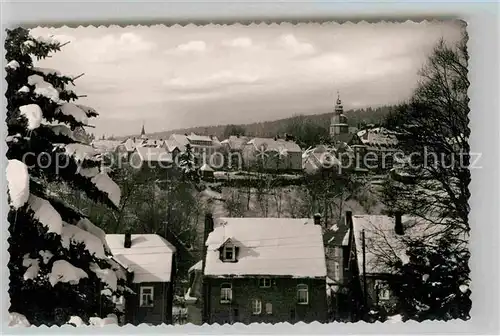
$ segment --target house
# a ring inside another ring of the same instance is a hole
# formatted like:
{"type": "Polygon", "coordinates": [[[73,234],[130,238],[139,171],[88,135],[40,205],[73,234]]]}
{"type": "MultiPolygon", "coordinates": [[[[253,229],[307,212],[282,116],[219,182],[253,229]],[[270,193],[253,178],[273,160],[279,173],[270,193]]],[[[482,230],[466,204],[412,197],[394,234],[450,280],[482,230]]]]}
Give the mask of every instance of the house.
{"type": "Polygon", "coordinates": [[[366,168],[373,171],[389,171],[393,166],[395,155],[398,151],[397,145],[399,144],[395,132],[389,130],[383,127],[373,127],[358,131],[356,135],[356,142],[355,144],[351,142],[352,145],[356,145],[367,159],[365,160],[368,164],[366,168]]]}
{"type": "Polygon", "coordinates": [[[231,169],[241,170],[243,165],[242,152],[245,145],[250,139],[248,137],[236,135],[231,135],[230,137],[222,141],[221,143],[223,151],[227,156],[226,166],[231,169]]]}
{"type": "Polygon", "coordinates": [[[172,139],[166,139],[168,140],[163,140],[159,147],[163,148],[169,153],[171,153],[173,160],[174,158],[174,161],[178,154],[185,151],[185,146],[172,139]]]}
{"type": "Polygon", "coordinates": [[[302,155],[302,165],[305,172],[312,175],[319,172],[323,170],[337,169],[341,166],[341,162],[336,158],[337,150],[335,147],[331,146],[320,145],[313,148],[306,149],[302,155]]]}
{"type": "Polygon", "coordinates": [[[302,150],[294,141],[280,138],[253,138],[245,144],[242,150],[243,159],[243,163],[246,169],[260,169],[277,171],[275,170],[292,170],[297,171],[302,170],[302,150]]]}
{"type": "Polygon", "coordinates": [[[284,322],[294,323],[300,321],[308,322],[317,321],[323,322],[327,320],[327,305],[325,285],[326,279],[326,267],[321,228],[308,218],[220,218],[214,221],[210,213],[205,218],[205,237],[204,256],[201,262],[193,266],[190,273],[191,284],[186,297],[188,304],[188,315],[193,323],[234,323],[239,322],[247,324],[255,322],[271,323],[284,322]]]}
{"type": "Polygon", "coordinates": [[[187,135],[173,134],[169,137],[170,147],[178,147],[180,152],[184,152],[188,143],[193,153],[199,162],[208,163],[213,166],[221,165],[223,161],[222,154],[218,154],[222,146],[219,140],[214,136],[199,135],[194,133],[187,135]]]}
{"type": "Polygon", "coordinates": [[[206,163],[200,167],[201,178],[207,181],[213,181],[214,177],[214,169],[210,167],[211,166],[206,163]]]}
{"type": "Polygon", "coordinates": [[[138,169],[149,168],[170,168],[174,162],[172,156],[172,154],[167,152],[164,148],[158,147],[144,147],[140,146],[135,148],[134,152],[130,156],[129,162],[131,167],[138,169]]]}
{"type": "Polygon", "coordinates": [[[124,306],[125,323],[130,323],[136,325],[143,323],[155,325],[164,323],[170,324],[172,320],[173,283],[176,271],[175,255],[176,251],[175,247],[159,235],[153,234],[127,234],[106,234],[106,241],[115,260],[130,274],[128,287],[135,293],[128,293],[120,304],[124,306]]]}
{"type": "Polygon", "coordinates": [[[353,298],[358,301],[360,306],[364,307],[365,312],[375,307],[382,307],[387,308],[393,306],[397,303],[397,299],[388,286],[394,275],[394,271],[390,265],[398,258],[404,263],[408,262],[408,257],[405,252],[406,246],[403,241],[405,237],[429,239],[438,235],[441,227],[430,222],[416,217],[406,216],[396,213],[394,217],[382,215],[354,215],[350,212],[346,212],[346,224],[350,227],[349,232],[348,244],[350,252],[349,259],[355,263],[349,264],[352,281],[352,292],[359,295],[353,298]]]}
{"type": "Polygon", "coordinates": [[[352,321],[353,316],[356,312],[351,302],[351,281],[352,277],[351,272],[352,267],[349,267],[350,248],[349,243],[350,230],[343,220],[328,227],[325,227],[323,235],[324,240],[326,264],[327,268],[327,286],[329,303],[330,321],[352,321]]]}

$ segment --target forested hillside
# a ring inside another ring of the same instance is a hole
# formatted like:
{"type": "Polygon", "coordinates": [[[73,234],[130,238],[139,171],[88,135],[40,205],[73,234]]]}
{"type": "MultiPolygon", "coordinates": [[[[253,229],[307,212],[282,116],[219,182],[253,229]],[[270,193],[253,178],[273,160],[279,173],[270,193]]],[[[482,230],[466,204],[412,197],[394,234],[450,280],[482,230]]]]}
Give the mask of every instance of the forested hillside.
{"type": "MultiPolygon", "coordinates": [[[[287,118],[271,121],[267,121],[249,124],[233,125],[224,125],[202,126],[151,133],[147,135],[152,138],[165,139],[171,134],[176,133],[181,134],[193,132],[199,134],[214,135],[221,139],[227,138],[229,129],[236,128],[244,130],[245,135],[260,137],[271,137],[281,133],[286,132],[287,126],[294,122],[297,118],[306,119],[311,124],[328,132],[330,121],[333,113],[328,113],[312,115],[297,115],[287,118]]],[[[345,112],[350,126],[357,126],[361,123],[369,124],[372,123],[374,124],[381,123],[384,119],[395,106],[383,106],[375,108],[352,109],[345,112]]]]}

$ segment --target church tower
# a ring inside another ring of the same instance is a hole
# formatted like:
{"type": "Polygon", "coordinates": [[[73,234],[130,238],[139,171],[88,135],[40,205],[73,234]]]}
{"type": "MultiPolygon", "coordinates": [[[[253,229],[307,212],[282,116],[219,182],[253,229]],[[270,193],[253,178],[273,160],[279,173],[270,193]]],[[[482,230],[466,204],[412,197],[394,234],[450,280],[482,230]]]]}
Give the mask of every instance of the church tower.
{"type": "Polygon", "coordinates": [[[144,125],[144,121],[142,126],[140,138],[145,139],[146,137],[146,135],[144,125]]]}
{"type": "Polygon", "coordinates": [[[334,114],[331,119],[330,130],[330,137],[334,137],[340,134],[347,134],[349,130],[348,124],[347,122],[347,118],[344,114],[343,106],[341,101],[339,92],[337,90],[337,98],[334,111],[334,114]]]}

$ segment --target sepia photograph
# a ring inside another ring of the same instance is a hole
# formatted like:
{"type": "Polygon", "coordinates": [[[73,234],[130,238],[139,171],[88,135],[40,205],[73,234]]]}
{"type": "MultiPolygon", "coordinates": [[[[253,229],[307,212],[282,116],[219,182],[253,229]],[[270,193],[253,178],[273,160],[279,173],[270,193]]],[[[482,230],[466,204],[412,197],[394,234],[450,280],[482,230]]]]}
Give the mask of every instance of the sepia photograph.
{"type": "Polygon", "coordinates": [[[479,164],[480,155],[470,152],[468,60],[466,22],[457,20],[411,22],[350,22],[208,25],[65,26],[13,27],[5,30],[6,168],[8,215],[9,327],[139,325],[208,325],[297,322],[343,323],[469,320],[471,305],[469,198],[470,169],[479,164]]]}

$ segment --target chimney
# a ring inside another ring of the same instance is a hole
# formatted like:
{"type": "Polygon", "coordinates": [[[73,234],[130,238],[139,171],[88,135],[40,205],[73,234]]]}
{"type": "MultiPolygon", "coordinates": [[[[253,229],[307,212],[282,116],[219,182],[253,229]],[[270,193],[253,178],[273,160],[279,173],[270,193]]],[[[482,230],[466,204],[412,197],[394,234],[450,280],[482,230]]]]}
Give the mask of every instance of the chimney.
{"type": "Polygon", "coordinates": [[[403,235],[404,233],[404,228],[402,222],[402,216],[401,212],[396,212],[395,215],[395,225],[394,229],[396,234],[399,235],[403,235]]]}
{"type": "Polygon", "coordinates": [[[211,289],[204,277],[205,268],[206,264],[206,257],[208,248],[205,244],[208,238],[208,235],[213,231],[214,227],[214,222],[212,213],[206,213],[205,216],[204,229],[204,233],[202,249],[202,268],[201,272],[202,278],[201,282],[202,294],[200,302],[201,306],[202,318],[202,323],[207,323],[209,320],[209,304],[211,296],[211,289]]]}
{"type": "Polygon", "coordinates": [[[345,219],[347,227],[352,231],[353,229],[352,212],[353,211],[346,211],[346,219],[345,219]]]}
{"type": "Polygon", "coordinates": [[[202,264],[203,262],[202,268],[204,272],[206,254],[207,250],[205,244],[208,238],[209,234],[213,231],[214,227],[214,222],[212,213],[206,213],[205,216],[204,229],[203,246],[202,251],[203,249],[203,259],[202,264]]]}
{"type": "Polygon", "coordinates": [[[317,213],[315,214],[314,214],[313,218],[314,220],[314,224],[317,225],[321,225],[321,218],[322,218],[321,214],[317,213]]]}
{"type": "Polygon", "coordinates": [[[125,234],[124,244],[124,248],[130,248],[131,246],[131,232],[128,230],[125,234]]]}

